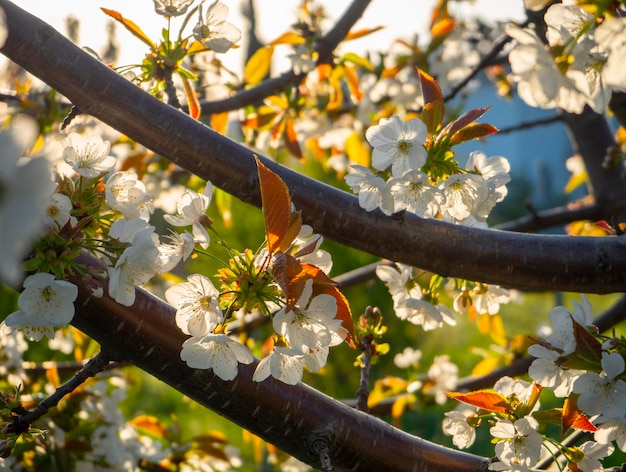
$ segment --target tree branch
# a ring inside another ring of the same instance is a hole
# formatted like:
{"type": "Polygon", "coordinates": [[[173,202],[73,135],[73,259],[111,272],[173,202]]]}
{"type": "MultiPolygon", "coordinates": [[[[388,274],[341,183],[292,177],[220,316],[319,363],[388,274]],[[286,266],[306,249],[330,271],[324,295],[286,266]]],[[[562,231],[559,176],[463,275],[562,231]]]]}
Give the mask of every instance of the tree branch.
{"type": "MultiPolygon", "coordinates": [[[[236,110],[258,102],[269,96],[283,91],[287,85],[300,82],[307,74],[296,74],[291,70],[278,77],[269,79],[250,89],[241,91],[231,97],[217,101],[200,101],[202,115],[236,110]]],[[[316,42],[316,49],[318,53],[318,64],[331,62],[333,51],[346,36],[354,24],[360,19],[371,0],[354,0],[335,25],[327,34],[316,42]]]]}
{"type": "Polygon", "coordinates": [[[563,225],[580,220],[598,220],[602,218],[603,213],[602,209],[597,205],[590,205],[579,208],[571,208],[563,207],[555,208],[534,213],[496,226],[495,229],[507,231],[524,232],[531,232],[563,225]]]}
{"type": "MultiPolygon", "coordinates": [[[[486,470],[486,459],[446,448],[405,433],[374,417],[353,409],[301,383],[292,387],[272,378],[259,383],[251,381],[256,364],[240,365],[238,375],[234,381],[223,381],[210,371],[189,368],[180,358],[181,345],[188,338],[175,325],[175,309],[139,288],[136,292],[136,300],[133,306],[125,307],[112,300],[106,292],[102,298],[94,298],[82,278],[77,276],[69,280],[79,286],[79,296],[75,304],[77,308],[72,324],[104,346],[117,358],[134,364],[177,390],[301,460],[317,467],[329,459],[335,470],[369,471],[376,470],[412,471],[416,470],[450,472],[475,472],[486,470]],[[380,451],[395,451],[391,455],[380,451]]],[[[80,262],[102,268],[101,263],[91,256],[82,256],[80,262]]]]}
{"type": "MultiPolygon", "coordinates": [[[[626,290],[626,239],[515,234],[456,226],[436,220],[424,220],[408,214],[401,220],[390,218],[377,211],[369,213],[360,208],[356,197],[309,178],[262,158],[265,165],[281,176],[290,189],[293,202],[303,213],[305,222],[327,237],[377,256],[419,267],[446,276],[452,276],[528,290],[555,290],[606,293],[626,290]]],[[[222,136],[195,120],[152,97],[76,47],[51,27],[6,0],[0,0],[8,19],[9,37],[1,52],[66,96],[78,107],[191,172],[207,180],[244,201],[259,206],[261,201],[255,164],[250,150],[222,136]]]]}

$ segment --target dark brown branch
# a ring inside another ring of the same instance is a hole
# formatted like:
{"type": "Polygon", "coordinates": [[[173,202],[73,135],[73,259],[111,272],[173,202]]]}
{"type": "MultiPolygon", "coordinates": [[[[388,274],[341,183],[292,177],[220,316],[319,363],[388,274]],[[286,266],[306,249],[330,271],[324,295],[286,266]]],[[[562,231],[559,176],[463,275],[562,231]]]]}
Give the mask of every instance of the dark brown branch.
{"type": "MultiPolygon", "coordinates": [[[[79,286],[79,296],[75,304],[77,308],[72,324],[104,346],[118,358],[132,363],[196,401],[303,461],[319,468],[327,456],[335,470],[370,471],[392,470],[398,472],[421,470],[448,472],[477,472],[486,470],[486,459],[452,450],[407,434],[374,417],[353,409],[301,383],[292,387],[272,378],[259,383],[251,381],[256,364],[240,365],[237,378],[233,381],[223,381],[210,371],[189,368],[180,358],[181,345],[188,338],[175,325],[175,310],[157,298],[140,289],[136,290],[136,300],[133,306],[125,307],[112,300],[106,292],[102,298],[94,298],[82,278],[76,277],[69,280],[79,286]]],[[[80,261],[101,268],[100,261],[84,256],[80,261]]]]}
{"type": "MultiPolygon", "coordinates": [[[[301,175],[262,157],[263,162],[283,179],[290,189],[293,202],[303,213],[305,222],[323,235],[339,242],[387,259],[404,263],[440,274],[528,290],[555,290],[603,293],[626,291],[626,238],[606,238],[529,235],[456,226],[435,220],[425,220],[406,214],[404,220],[390,218],[377,211],[369,213],[360,208],[356,197],[301,175]]],[[[0,0],[8,19],[9,37],[1,52],[65,95],[82,110],[102,120],[119,131],[246,202],[260,206],[260,196],[257,173],[251,151],[145,93],[75,46],[49,26],[5,0],[0,0]]]]}
{"type": "Polygon", "coordinates": [[[563,121],[562,117],[558,115],[554,115],[556,116],[548,117],[543,119],[539,119],[531,121],[519,123],[519,124],[497,130],[499,135],[530,129],[539,126],[543,126],[549,124],[557,123],[563,121]]]}
{"type": "Polygon", "coordinates": [[[598,220],[602,218],[603,213],[601,208],[596,205],[590,205],[579,208],[572,208],[562,207],[541,211],[495,226],[494,229],[519,232],[532,232],[564,225],[579,220],[598,220]]]}
{"type": "MultiPolygon", "coordinates": [[[[202,115],[237,110],[245,106],[257,103],[267,97],[282,91],[290,84],[295,84],[304,78],[307,74],[296,74],[291,70],[275,78],[269,79],[250,89],[241,91],[229,98],[217,101],[201,101],[201,111],[202,115]]],[[[315,46],[318,53],[318,64],[330,62],[334,50],[347,35],[354,24],[360,19],[371,0],[354,0],[335,25],[326,35],[318,40],[315,46]]]]}

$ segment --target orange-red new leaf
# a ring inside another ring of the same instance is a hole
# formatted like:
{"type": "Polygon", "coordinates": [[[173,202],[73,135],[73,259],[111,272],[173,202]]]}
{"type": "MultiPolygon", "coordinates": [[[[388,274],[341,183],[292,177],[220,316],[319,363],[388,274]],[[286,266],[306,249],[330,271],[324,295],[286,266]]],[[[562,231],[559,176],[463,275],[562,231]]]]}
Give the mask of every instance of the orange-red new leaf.
{"type": "Polygon", "coordinates": [[[422,92],[425,104],[428,104],[434,101],[438,100],[443,102],[443,95],[440,87],[433,77],[432,77],[421,69],[418,69],[418,74],[419,74],[422,92]]]}
{"type": "Polygon", "coordinates": [[[562,418],[561,423],[563,436],[569,429],[577,429],[592,432],[596,431],[596,427],[589,421],[585,414],[580,411],[577,405],[577,395],[566,398],[562,411],[562,418]]]}
{"type": "Polygon", "coordinates": [[[376,26],[378,27],[370,28],[366,28],[353,31],[349,32],[344,39],[344,41],[352,40],[355,39],[360,38],[378,31],[385,28],[384,26],[376,26]]]}
{"type": "Polygon", "coordinates": [[[151,50],[156,51],[156,46],[147,35],[143,32],[139,26],[132,21],[128,19],[123,17],[119,12],[101,7],[101,10],[106,14],[122,24],[126,29],[143,42],[149,46],[151,50]]]}
{"type": "Polygon", "coordinates": [[[254,157],[257,164],[260,187],[261,191],[262,207],[265,223],[267,244],[270,255],[272,255],[280,248],[291,223],[291,201],[288,189],[282,179],[263,165],[256,155],[254,157]]]}
{"type": "Polygon", "coordinates": [[[481,390],[467,393],[457,392],[446,392],[447,396],[458,401],[489,411],[498,413],[511,414],[513,411],[509,402],[503,395],[491,390],[481,390]]]}
{"type": "Polygon", "coordinates": [[[183,84],[184,89],[188,104],[189,114],[192,118],[197,119],[201,116],[201,109],[199,101],[196,93],[186,77],[181,77],[183,84]]]}
{"type": "Polygon", "coordinates": [[[481,123],[471,123],[457,132],[451,137],[450,142],[451,145],[459,144],[468,141],[481,138],[498,132],[497,128],[489,124],[481,123]]]}

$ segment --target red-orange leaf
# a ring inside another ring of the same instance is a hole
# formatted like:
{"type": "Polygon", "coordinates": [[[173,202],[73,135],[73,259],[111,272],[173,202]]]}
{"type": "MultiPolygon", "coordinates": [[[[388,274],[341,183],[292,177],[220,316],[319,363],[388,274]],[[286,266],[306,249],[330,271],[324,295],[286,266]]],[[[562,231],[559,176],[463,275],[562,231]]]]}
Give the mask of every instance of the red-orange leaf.
{"type": "Polygon", "coordinates": [[[444,105],[443,101],[439,100],[435,100],[425,105],[422,110],[420,118],[425,124],[429,134],[434,134],[439,127],[443,119],[444,113],[444,105]]]}
{"type": "Polygon", "coordinates": [[[457,392],[446,392],[447,396],[458,401],[489,411],[499,413],[510,414],[513,412],[509,401],[502,395],[492,390],[481,390],[467,393],[457,392]]]}
{"type": "Polygon", "coordinates": [[[184,89],[188,104],[189,114],[192,118],[197,119],[201,116],[201,110],[199,101],[196,93],[186,77],[181,77],[183,83],[184,89]]]}
{"type": "Polygon", "coordinates": [[[292,118],[288,118],[285,123],[284,134],[285,143],[288,149],[293,156],[301,160],[303,159],[303,156],[296,132],[295,133],[294,121],[292,118]]]}
{"type": "Polygon", "coordinates": [[[142,31],[140,27],[130,20],[125,18],[117,11],[104,8],[100,8],[104,13],[113,18],[119,22],[129,31],[135,36],[150,47],[154,51],[156,50],[156,46],[146,34],[142,31]]]}
{"type": "Polygon", "coordinates": [[[420,79],[421,87],[424,100],[424,103],[427,104],[437,100],[443,101],[443,95],[440,87],[435,80],[435,79],[422,70],[418,68],[418,72],[420,79]]]}
{"type": "Polygon", "coordinates": [[[446,135],[452,136],[458,131],[475,121],[482,116],[488,111],[490,107],[486,107],[484,108],[476,108],[468,111],[452,122],[447,125],[442,133],[446,135]]]}
{"type": "Polygon", "coordinates": [[[450,144],[453,145],[472,140],[481,138],[498,132],[497,128],[489,124],[481,123],[471,123],[453,135],[450,140],[450,144]]]}
{"type": "Polygon", "coordinates": [[[563,436],[570,428],[592,432],[596,431],[596,427],[592,424],[590,422],[584,413],[579,410],[577,404],[577,399],[578,395],[571,395],[565,400],[562,412],[562,419],[561,423],[563,436]]]}
{"type": "Polygon", "coordinates": [[[572,319],[572,322],[574,330],[574,336],[576,340],[576,351],[579,357],[587,361],[594,362],[600,362],[602,355],[602,345],[587,329],[572,319]]]}
{"type": "Polygon", "coordinates": [[[280,247],[288,231],[291,221],[291,201],[288,189],[280,177],[263,165],[256,155],[254,155],[257,164],[261,193],[262,207],[265,223],[267,244],[270,255],[274,254],[280,247]]]}

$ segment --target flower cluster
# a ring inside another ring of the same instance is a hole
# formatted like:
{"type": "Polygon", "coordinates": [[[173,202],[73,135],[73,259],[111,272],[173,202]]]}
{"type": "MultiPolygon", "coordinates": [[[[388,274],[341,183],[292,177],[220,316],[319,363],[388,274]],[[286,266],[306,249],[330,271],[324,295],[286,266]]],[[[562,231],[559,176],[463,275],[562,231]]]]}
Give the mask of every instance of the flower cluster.
{"type": "Polygon", "coordinates": [[[623,68],[623,59],[626,52],[626,18],[607,18],[601,23],[581,5],[559,4],[551,5],[544,17],[547,27],[547,46],[533,31],[513,26],[507,27],[506,31],[518,44],[508,53],[512,71],[511,79],[516,82],[519,95],[529,105],[542,108],[560,108],[573,113],[581,113],[585,104],[600,113],[606,110],[613,91],[626,91],[626,79],[623,68]]]}
{"type": "Polygon", "coordinates": [[[497,418],[490,432],[496,443],[495,450],[498,461],[490,464],[490,470],[532,470],[544,457],[562,455],[572,470],[591,471],[602,470],[600,460],[614,452],[613,441],[623,452],[626,448],[626,383],[624,379],[625,362],[623,355],[624,339],[601,337],[593,323],[592,306],[585,297],[581,295],[581,303],[575,302],[573,311],[559,305],[549,313],[553,331],[544,339],[539,340],[527,350],[535,358],[528,373],[534,383],[503,377],[492,389],[466,393],[447,392],[449,396],[475,408],[447,413],[443,425],[444,432],[452,436],[456,447],[467,448],[473,443],[475,436],[474,428],[478,427],[484,418],[497,418]],[[576,446],[563,444],[546,436],[544,425],[550,423],[559,424],[564,432],[572,428],[592,433],[595,439],[576,446]],[[540,408],[539,399],[543,389],[551,390],[557,398],[564,398],[564,407],[544,411],[540,408]]]}
{"type": "Polygon", "coordinates": [[[471,152],[463,170],[457,168],[455,172],[439,179],[435,176],[426,146],[428,134],[427,127],[420,119],[414,118],[405,122],[395,115],[388,119],[382,118],[379,124],[368,129],[365,135],[372,147],[372,165],[375,171],[360,165],[352,166],[353,172],[345,177],[346,182],[358,196],[360,206],[369,212],[378,208],[387,216],[404,210],[423,218],[438,218],[457,224],[472,226],[486,226],[486,220],[494,206],[507,195],[506,186],[510,179],[509,174],[510,167],[507,160],[500,156],[487,157],[483,152],[471,152]]]}

